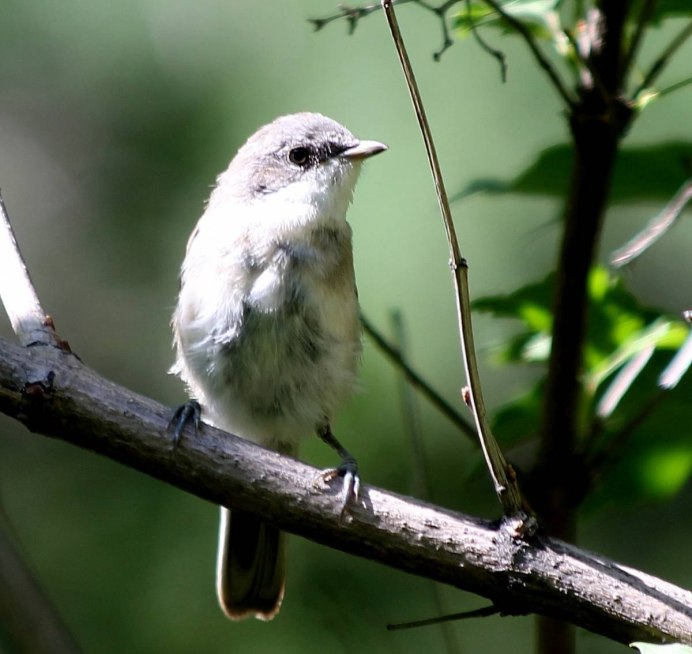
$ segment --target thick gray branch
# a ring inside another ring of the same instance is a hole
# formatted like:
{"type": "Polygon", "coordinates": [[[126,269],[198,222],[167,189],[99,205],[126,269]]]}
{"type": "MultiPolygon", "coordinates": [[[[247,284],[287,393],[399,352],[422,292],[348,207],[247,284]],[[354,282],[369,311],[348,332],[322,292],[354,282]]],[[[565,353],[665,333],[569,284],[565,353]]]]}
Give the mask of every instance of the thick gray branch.
{"type": "Polygon", "coordinates": [[[30,430],[56,437],[102,454],[214,502],[255,512],[279,527],[329,546],[487,597],[506,613],[538,613],[565,620],[622,642],[676,640],[692,644],[692,593],[550,538],[519,539],[507,528],[370,487],[364,488],[364,506],[355,508],[352,517],[340,523],[338,491],[315,486],[318,470],[205,425],[197,437],[188,429],[176,447],[165,429],[172,412],[168,408],[107,381],[63,351],[49,346],[22,348],[0,338],[0,410],[24,423],[30,430]]]}

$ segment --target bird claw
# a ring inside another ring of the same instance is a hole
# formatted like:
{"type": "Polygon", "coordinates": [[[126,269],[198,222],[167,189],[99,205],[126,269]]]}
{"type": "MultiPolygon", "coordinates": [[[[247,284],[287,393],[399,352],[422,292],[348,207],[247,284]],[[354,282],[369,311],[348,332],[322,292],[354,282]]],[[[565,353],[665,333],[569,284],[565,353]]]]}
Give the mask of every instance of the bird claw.
{"type": "Polygon", "coordinates": [[[344,517],[349,510],[358,503],[360,490],[360,477],[356,460],[352,458],[348,458],[343,460],[338,467],[325,470],[319,476],[318,480],[324,484],[328,484],[338,477],[342,477],[341,504],[340,517],[344,517]]]}
{"type": "Polygon", "coordinates": [[[201,407],[198,401],[190,400],[176,408],[168,425],[168,431],[172,434],[174,445],[177,445],[182,435],[183,430],[188,423],[192,423],[196,435],[199,431],[201,422],[201,407]]]}

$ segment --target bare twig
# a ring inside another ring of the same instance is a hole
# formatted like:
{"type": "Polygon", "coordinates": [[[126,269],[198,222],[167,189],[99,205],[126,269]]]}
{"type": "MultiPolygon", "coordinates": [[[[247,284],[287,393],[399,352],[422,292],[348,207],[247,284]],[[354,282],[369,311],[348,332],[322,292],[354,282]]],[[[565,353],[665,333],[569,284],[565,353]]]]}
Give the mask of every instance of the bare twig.
{"type": "Polygon", "coordinates": [[[692,21],[690,21],[671,42],[669,45],[655,61],[633,94],[632,99],[636,100],[639,95],[646,89],[652,86],[656,79],[661,73],[669,62],[675,53],[685,42],[692,34],[692,21]]]}
{"type": "MultiPolygon", "coordinates": [[[[316,32],[320,30],[333,21],[344,19],[349,23],[349,34],[353,34],[360,19],[382,8],[380,3],[355,6],[340,4],[337,13],[321,18],[311,18],[307,20],[314,26],[316,32]]],[[[452,7],[464,0],[448,0],[437,6],[423,0],[393,0],[397,5],[414,4],[436,15],[440,22],[442,37],[442,46],[433,53],[433,60],[439,61],[444,52],[451,47],[453,43],[447,22],[447,14],[452,7]]],[[[484,49],[497,58],[497,52],[485,44],[483,40],[476,35],[479,42],[484,49]]]]}
{"type": "Polygon", "coordinates": [[[471,0],[466,0],[465,2],[469,21],[471,28],[472,35],[481,48],[491,56],[497,60],[500,67],[500,73],[502,82],[505,83],[507,79],[507,64],[505,54],[500,50],[492,47],[481,35],[479,29],[472,17],[471,0]]]}
{"type": "MultiPolygon", "coordinates": [[[[349,26],[349,34],[353,34],[360,19],[380,9],[380,4],[374,3],[369,5],[355,6],[350,6],[345,4],[339,5],[337,13],[331,15],[323,18],[311,18],[307,20],[314,26],[315,31],[319,31],[331,22],[342,19],[346,19],[349,26]]],[[[399,0],[399,4],[415,1],[416,0],[399,0]]]]}
{"type": "MultiPolygon", "coordinates": [[[[597,90],[581,92],[578,104],[570,111],[569,124],[574,145],[570,188],[565,201],[563,223],[556,268],[552,308],[553,318],[551,350],[543,392],[537,463],[531,473],[541,489],[540,493],[532,493],[532,500],[544,527],[548,532],[566,539],[577,539],[577,509],[583,498],[583,489],[589,487],[589,469],[580,450],[586,426],[583,420],[583,365],[589,310],[588,278],[595,258],[612,179],[612,172],[619,144],[633,115],[628,106],[618,95],[614,80],[622,49],[628,3],[597,3],[603,12],[593,24],[599,26],[593,38],[603,37],[603,41],[592,40],[598,50],[594,62],[608,91],[604,99],[597,90]]],[[[574,632],[567,625],[539,617],[536,631],[538,652],[575,652],[574,632]]]]}
{"type": "MultiPolygon", "coordinates": [[[[427,501],[431,501],[429,478],[427,472],[425,450],[423,440],[423,433],[420,414],[411,386],[402,378],[400,392],[404,426],[409,433],[413,457],[412,466],[413,470],[412,481],[412,486],[415,496],[427,501]]],[[[407,340],[402,316],[399,311],[392,311],[391,318],[396,342],[399,350],[403,356],[407,356],[407,340]]],[[[454,654],[461,651],[454,629],[447,621],[440,620],[441,631],[448,654],[454,654]]],[[[444,615],[448,611],[440,584],[433,582],[431,588],[436,612],[440,615],[444,615]]]]}
{"type": "Polygon", "coordinates": [[[402,372],[409,383],[426,397],[436,409],[476,443],[476,433],[473,426],[450,404],[405,361],[400,351],[388,342],[367,318],[361,314],[361,321],[365,332],[380,349],[402,372]]]}
{"type": "Polygon", "coordinates": [[[643,253],[671,228],[678,219],[686,206],[692,199],[692,179],[688,179],[678,190],[673,198],[663,210],[648,222],[645,228],[623,246],[612,253],[610,260],[612,266],[621,267],[628,264],[643,253]]]}
{"type": "MultiPolygon", "coordinates": [[[[422,0],[418,0],[418,4],[423,7],[436,14],[440,23],[442,34],[442,47],[432,55],[435,61],[440,61],[441,57],[446,50],[450,48],[453,44],[447,23],[447,13],[454,5],[459,3],[462,0],[448,0],[437,7],[433,6],[422,0]]],[[[479,38],[479,43],[484,43],[479,38]]]]}
{"type": "Polygon", "coordinates": [[[0,508],[0,623],[9,639],[14,652],[39,652],[49,654],[76,654],[81,650],[48,598],[38,584],[11,536],[11,529],[3,510],[0,508]]]}
{"type": "Polygon", "coordinates": [[[215,503],[252,512],[273,525],[331,547],[484,596],[505,614],[540,613],[571,622],[625,644],[634,641],[692,643],[692,593],[661,580],[548,537],[517,538],[508,525],[479,520],[368,486],[362,489],[363,506],[354,506],[347,522],[341,521],[338,489],[315,488],[318,469],[204,424],[197,435],[190,426],[175,445],[166,431],[172,410],[100,377],[76,359],[55,348],[22,348],[0,337],[0,411],[22,421],[30,429],[92,450],[215,503]]]}
{"type": "Polygon", "coordinates": [[[13,329],[22,345],[47,344],[59,346],[65,345],[56,336],[50,319],[42,309],[15,239],[2,196],[0,194],[0,297],[10,320],[13,329]]]}
{"type": "MultiPolygon", "coordinates": [[[[403,418],[403,424],[409,436],[412,455],[412,466],[413,470],[411,488],[414,496],[427,500],[431,500],[429,481],[427,473],[425,449],[423,442],[420,411],[410,385],[405,379],[401,379],[400,390],[400,402],[403,418]]],[[[391,320],[397,349],[401,354],[402,359],[407,356],[407,340],[401,312],[395,310],[391,312],[391,320]]]]}
{"type": "Polygon", "coordinates": [[[472,327],[466,262],[461,256],[437,155],[422,101],[400,31],[391,0],[381,0],[392,35],[423,136],[449,246],[454,283],[461,345],[465,370],[470,390],[470,399],[477,430],[486,461],[499,499],[506,515],[515,516],[524,515],[524,504],[512,470],[507,464],[491,431],[486,412],[477,366],[472,327]]]}
{"type": "Polygon", "coordinates": [[[499,614],[500,610],[494,606],[490,606],[473,610],[440,616],[422,620],[387,625],[388,631],[394,631],[433,625],[466,619],[481,617],[487,617],[499,614]]]}
{"type": "Polygon", "coordinates": [[[621,80],[624,80],[632,64],[635,60],[645,32],[650,22],[658,0],[645,0],[642,4],[639,17],[636,24],[636,29],[631,39],[628,50],[623,58],[621,73],[621,80]]]}
{"type": "Polygon", "coordinates": [[[692,77],[688,77],[672,84],[657,91],[656,95],[659,99],[686,86],[690,85],[692,82],[692,77]]]}
{"type": "Polygon", "coordinates": [[[500,3],[495,0],[482,0],[487,4],[511,27],[522,37],[528,46],[538,64],[546,73],[567,108],[572,108],[575,102],[574,98],[561,78],[557,71],[538,46],[534,38],[528,28],[520,21],[504,10],[500,3]]]}

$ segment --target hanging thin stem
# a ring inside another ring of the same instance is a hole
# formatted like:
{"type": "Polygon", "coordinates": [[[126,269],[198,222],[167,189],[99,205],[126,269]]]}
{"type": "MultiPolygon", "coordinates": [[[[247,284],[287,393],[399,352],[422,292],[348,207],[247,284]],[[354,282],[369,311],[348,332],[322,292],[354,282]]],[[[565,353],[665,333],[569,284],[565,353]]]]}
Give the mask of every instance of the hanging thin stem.
{"type": "Polygon", "coordinates": [[[496,493],[506,515],[524,515],[523,503],[513,471],[506,462],[489,426],[477,366],[473,337],[466,261],[462,258],[436,151],[422,101],[394,11],[392,0],[382,0],[382,4],[401,64],[423,137],[450,250],[450,264],[454,280],[460,339],[464,365],[469,386],[468,394],[484,456],[493,481],[496,493]]]}

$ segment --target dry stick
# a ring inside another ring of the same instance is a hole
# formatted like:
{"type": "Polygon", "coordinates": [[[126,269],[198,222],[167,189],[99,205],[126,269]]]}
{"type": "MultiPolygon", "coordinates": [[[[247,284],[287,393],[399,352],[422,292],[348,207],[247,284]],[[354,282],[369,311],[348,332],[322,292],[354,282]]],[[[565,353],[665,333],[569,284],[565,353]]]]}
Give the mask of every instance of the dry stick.
{"type": "Polygon", "coordinates": [[[643,253],[660,238],[667,233],[678,220],[687,204],[692,200],[692,177],[680,187],[673,198],[660,213],[650,220],[644,228],[624,245],[613,252],[610,258],[611,265],[618,268],[628,264],[643,253]]]}
{"type": "Polygon", "coordinates": [[[576,101],[563,82],[560,76],[547,58],[538,46],[529,29],[519,20],[505,11],[500,3],[495,0],[483,0],[488,5],[513,29],[523,38],[540,67],[545,71],[553,85],[567,107],[572,108],[576,101]]]}
{"type": "MultiPolygon", "coordinates": [[[[425,450],[423,442],[420,411],[411,387],[405,379],[400,378],[400,401],[404,430],[408,433],[412,457],[412,464],[411,489],[414,496],[427,501],[431,501],[430,492],[429,477],[427,473],[425,450]]],[[[402,357],[407,356],[407,343],[406,332],[401,312],[393,310],[390,315],[396,346],[402,357]]]]}
{"type": "MultiPolygon", "coordinates": [[[[621,75],[623,76],[627,74],[636,58],[646,29],[651,21],[657,2],[657,0],[645,0],[642,5],[640,10],[640,14],[636,25],[636,29],[630,41],[630,47],[628,49],[621,65],[621,75]]],[[[620,84],[623,84],[621,79],[620,84]]]]}
{"type": "Polygon", "coordinates": [[[452,621],[481,617],[487,617],[499,614],[501,610],[494,606],[489,606],[473,610],[426,619],[404,623],[386,625],[389,631],[395,631],[427,626],[442,624],[452,621]]]}
{"type": "MultiPolygon", "coordinates": [[[[377,10],[380,6],[376,3],[370,5],[366,5],[359,7],[352,7],[344,5],[339,5],[339,12],[330,16],[323,18],[312,18],[307,20],[312,24],[317,32],[333,21],[346,18],[349,24],[349,34],[353,34],[357,24],[358,20],[377,10]]],[[[409,2],[413,0],[403,0],[403,2],[409,2]]]]}
{"type": "Polygon", "coordinates": [[[469,23],[471,27],[471,32],[478,45],[486,52],[497,60],[500,66],[501,80],[504,84],[507,80],[507,71],[508,67],[505,55],[501,50],[492,47],[481,35],[479,28],[472,15],[471,0],[465,0],[465,4],[469,23]]]}
{"type": "Polygon", "coordinates": [[[506,515],[522,516],[524,504],[513,472],[506,462],[489,426],[478,373],[473,338],[466,262],[461,256],[434,144],[418,88],[399,28],[391,0],[382,0],[382,5],[389,25],[422,133],[444,224],[450,251],[450,261],[455,287],[460,339],[466,376],[469,384],[469,399],[484,455],[493,481],[496,493],[506,515]]]}
{"type": "Polygon", "coordinates": [[[661,89],[658,93],[658,97],[661,98],[686,86],[692,83],[692,77],[689,77],[661,89]]]}
{"type": "Polygon", "coordinates": [[[14,331],[23,346],[38,344],[62,346],[63,344],[54,332],[50,318],[43,311],[18,247],[7,213],[2,195],[0,193],[0,298],[4,305],[14,331]]]}
{"type": "MultiPolygon", "coordinates": [[[[411,387],[404,378],[400,378],[400,393],[404,427],[409,434],[413,459],[412,489],[416,496],[427,501],[431,501],[431,493],[429,479],[427,472],[425,450],[423,440],[423,431],[418,403],[411,387]]],[[[402,316],[399,311],[394,310],[390,313],[395,342],[402,357],[407,356],[407,343],[406,332],[402,316]]],[[[461,649],[453,627],[448,620],[440,619],[441,632],[448,654],[460,653],[461,649]]],[[[442,588],[438,582],[432,582],[432,589],[435,610],[439,616],[444,616],[446,612],[445,601],[442,588]]],[[[392,629],[390,624],[387,629],[392,629]]]]}
{"type": "Polygon", "coordinates": [[[448,402],[412,368],[404,358],[401,351],[388,342],[371,322],[361,313],[360,319],[364,330],[374,343],[402,372],[408,383],[416,389],[430,401],[432,405],[475,443],[477,443],[474,427],[448,402]]]}
{"type": "MultiPolygon", "coordinates": [[[[357,6],[341,4],[338,8],[338,13],[322,18],[311,18],[307,20],[312,24],[317,32],[330,23],[343,18],[347,20],[349,35],[354,33],[359,20],[367,16],[377,10],[381,9],[380,2],[357,6]]],[[[443,53],[453,45],[446,19],[446,14],[452,6],[464,0],[448,0],[439,6],[435,6],[423,0],[395,0],[398,5],[412,3],[436,15],[440,22],[442,37],[442,44],[439,50],[433,53],[433,60],[439,61],[443,53]]],[[[474,28],[473,32],[482,47],[486,48],[490,54],[497,57],[497,52],[487,46],[474,28]]]]}
{"type": "Polygon", "coordinates": [[[642,91],[650,87],[663,70],[670,60],[675,52],[679,49],[692,34],[692,21],[687,24],[668,46],[654,63],[642,81],[633,94],[633,99],[636,99],[642,91]]]}
{"type": "Polygon", "coordinates": [[[13,536],[11,526],[1,507],[0,510],[0,622],[11,646],[15,647],[17,652],[41,652],[51,654],[77,654],[82,651],[35,578],[13,536]]]}

